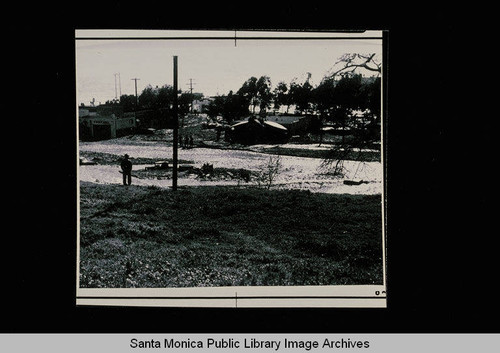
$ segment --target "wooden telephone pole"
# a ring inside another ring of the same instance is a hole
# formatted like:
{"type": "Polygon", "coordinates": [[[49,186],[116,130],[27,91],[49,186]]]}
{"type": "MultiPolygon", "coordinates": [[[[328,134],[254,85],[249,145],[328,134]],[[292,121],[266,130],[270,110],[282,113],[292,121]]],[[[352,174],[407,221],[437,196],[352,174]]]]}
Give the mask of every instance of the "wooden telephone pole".
{"type": "Polygon", "coordinates": [[[141,80],[138,78],[132,78],[134,79],[130,79],[135,81],[135,91],[136,105],[136,109],[137,111],[138,103],[137,87],[137,80],[141,80]]]}
{"type": "Polygon", "coordinates": [[[193,85],[196,83],[193,83],[193,79],[191,78],[190,77],[189,82],[191,99],[190,109],[190,113],[194,112],[193,111],[193,85]]]}
{"type": "Polygon", "coordinates": [[[174,121],[173,134],[173,165],[172,186],[172,190],[175,191],[177,190],[178,168],[178,96],[178,87],[177,83],[178,79],[177,74],[177,62],[178,57],[174,55],[173,60],[173,89],[174,93],[173,106],[173,117],[174,121]]]}
{"type": "Polygon", "coordinates": [[[115,100],[117,100],[122,97],[121,96],[122,92],[121,91],[121,78],[120,73],[114,73],[115,81],[115,100]],[[118,80],[120,96],[118,96],[117,87],[117,81],[116,79],[118,75],[118,80]]]}

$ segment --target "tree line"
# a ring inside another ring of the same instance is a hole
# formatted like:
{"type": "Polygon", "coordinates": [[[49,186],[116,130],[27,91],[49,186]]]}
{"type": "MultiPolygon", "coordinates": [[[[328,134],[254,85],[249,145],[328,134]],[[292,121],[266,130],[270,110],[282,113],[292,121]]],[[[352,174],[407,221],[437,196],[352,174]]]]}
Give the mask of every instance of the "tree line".
{"type": "MultiPolygon", "coordinates": [[[[363,111],[362,118],[365,125],[375,125],[380,123],[381,109],[381,68],[374,55],[344,54],[334,65],[344,65],[332,74],[325,76],[318,85],[314,86],[311,82],[311,74],[307,72],[307,78],[301,83],[294,79],[289,83],[281,81],[272,89],[270,76],[249,77],[236,92],[231,91],[227,94],[213,97],[208,105],[204,106],[203,112],[212,118],[221,116],[228,125],[233,122],[257,113],[262,116],[281,110],[289,111],[292,106],[295,114],[311,114],[317,117],[321,125],[326,124],[346,128],[360,123],[360,117],[355,115],[355,111],[363,111]],[[364,77],[355,71],[361,68],[375,72],[378,76],[364,77]]],[[[105,104],[118,104],[122,106],[124,111],[151,111],[158,115],[158,119],[171,118],[174,95],[173,87],[169,85],[154,88],[149,84],[138,97],[134,95],[122,95],[119,101],[109,101],[105,104]]],[[[203,99],[203,94],[186,92],[178,90],[178,113],[182,117],[190,112],[193,100],[203,99]]]]}
{"type": "MultiPolygon", "coordinates": [[[[326,121],[337,122],[343,122],[354,110],[361,110],[377,119],[380,115],[381,84],[380,77],[365,78],[358,74],[348,73],[335,77],[326,77],[315,88],[310,82],[310,74],[303,83],[298,83],[295,79],[288,84],[281,80],[272,91],[271,86],[271,80],[269,76],[251,77],[243,83],[240,89],[235,93],[231,90],[227,95],[218,95],[205,107],[204,112],[210,117],[222,116],[225,121],[229,123],[255,113],[258,107],[258,114],[265,116],[271,108],[276,111],[283,107],[288,112],[292,105],[295,109],[295,113],[302,114],[316,114],[326,121]]],[[[120,104],[125,111],[150,110],[171,110],[174,97],[173,86],[167,85],[155,89],[149,84],[138,97],[137,102],[135,95],[121,95],[119,102],[107,101],[106,105],[120,104]]],[[[193,100],[202,99],[204,94],[178,91],[178,106],[179,114],[184,115],[189,113],[193,100]]]]}
{"type": "MultiPolygon", "coordinates": [[[[148,110],[160,110],[165,111],[168,113],[172,111],[174,98],[174,88],[170,85],[167,84],[160,87],[153,88],[152,85],[147,85],[138,97],[134,95],[122,95],[118,101],[107,101],[105,105],[112,105],[116,104],[121,106],[125,112],[130,112],[148,110]]],[[[203,98],[203,94],[197,93],[183,92],[180,90],[177,92],[178,96],[178,111],[180,115],[186,115],[190,110],[193,99],[194,100],[203,98]]]]}
{"type": "Polygon", "coordinates": [[[282,107],[286,107],[286,114],[293,105],[297,114],[315,114],[322,123],[331,123],[345,126],[353,123],[353,111],[360,110],[364,112],[363,117],[373,123],[380,123],[381,95],[381,64],[376,54],[344,53],[334,64],[335,71],[322,79],[320,84],[315,87],[311,84],[311,74],[307,72],[307,79],[301,84],[295,79],[288,84],[283,81],[278,82],[275,88],[271,90],[271,81],[270,76],[252,77],[245,81],[235,94],[232,90],[226,95],[216,97],[205,110],[210,117],[222,116],[228,123],[255,113],[256,108],[259,107],[259,114],[265,116],[270,108],[276,111],[282,107]],[[375,73],[377,76],[366,79],[356,72],[360,69],[375,73]]]}
{"type": "Polygon", "coordinates": [[[293,105],[297,114],[316,114],[325,121],[336,122],[342,122],[356,110],[360,110],[376,119],[380,117],[381,82],[380,77],[363,78],[360,74],[350,73],[344,73],[337,77],[326,77],[315,88],[310,82],[310,73],[304,83],[299,83],[294,79],[289,85],[281,80],[272,91],[270,76],[250,77],[235,94],[231,90],[228,95],[218,96],[208,105],[206,112],[210,117],[221,116],[229,123],[240,118],[256,113],[258,107],[258,114],[265,116],[271,108],[276,111],[282,107],[286,108],[286,114],[293,105]]]}

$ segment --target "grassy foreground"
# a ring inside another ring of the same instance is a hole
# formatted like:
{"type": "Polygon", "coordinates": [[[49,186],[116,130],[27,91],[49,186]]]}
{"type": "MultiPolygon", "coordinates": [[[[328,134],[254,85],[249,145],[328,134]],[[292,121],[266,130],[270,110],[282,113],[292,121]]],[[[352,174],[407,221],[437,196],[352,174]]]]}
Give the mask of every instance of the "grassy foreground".
{"type": "Polygon", "coordinates": [[[80,288],[233,286],[374,284],[382,284],[382,246],[381,195],[338,195],[316,194],[305,191],[293,191],[215,187],[180,189],[176,192],[155,187],[103,185],[81,182],[80,191],[80,288]]]}

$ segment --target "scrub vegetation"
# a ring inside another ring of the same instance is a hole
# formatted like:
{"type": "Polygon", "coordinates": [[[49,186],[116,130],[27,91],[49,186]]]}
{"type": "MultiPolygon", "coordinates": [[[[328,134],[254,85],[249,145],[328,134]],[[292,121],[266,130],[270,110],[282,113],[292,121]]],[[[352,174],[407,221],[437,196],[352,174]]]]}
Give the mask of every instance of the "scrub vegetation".
{"type": "Polygon", "coordinates": [[[180,188],[175,192],[169,189],[139,186],[105,185],[81,182],[80,189],[80,288],[240,286],[383,284],[381,195],[346,195],[313,193],[295,190],[268,190],[264,188],[220,187],[200,187],[180,188]]]}

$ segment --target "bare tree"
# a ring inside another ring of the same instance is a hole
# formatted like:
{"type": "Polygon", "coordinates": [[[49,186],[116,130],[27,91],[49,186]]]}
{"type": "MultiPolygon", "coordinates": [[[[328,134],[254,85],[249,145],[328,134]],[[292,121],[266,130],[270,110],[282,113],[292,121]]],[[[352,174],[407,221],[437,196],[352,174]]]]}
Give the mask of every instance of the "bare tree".
{"type": "Polygon", "coordinates": [[[263,186],[270,189],[274,183],[278,175],[281,171],[283,167],[281,157],[279,154],[274,156],[270,155],[269,159],[260,168],[256,180],[259,187],[263,186]]]}
{"type": "Polygon", "coordinates": [[[331,78],[343,72],[349,72],[353,73],[355,70],[363,68],[364,69],[381,74],[381,63],[375,53],[367,54],[350,53],[346,53],[341,56],[334,65],[334,67],[338,66],[339,64],[343,65],[342,67],[331,74],[331,78]]]}
{"type": "Polygon", "coordinates": [[[367,70],[381,75],[381,61],[375,53],[367,54],[347,53],[339,57],[331,71],[333,71],[323,83],[318,91],[327,97],[331,95],[335,96],[334,102],[323,102],[323,109],[332,114],[332,118],[341,123],[343,131],[341,141],[337,142],[327,153],[321,165],[322,168],[335,177],[343,177],[345,172],[344,161],[351,160],[363,163],[368,156],[362,151],[366,148],[370,148],[375,140],[380,139],[380,135],[373,133],[377,128],[377,121],[376,117],[380,117],[380,79],[375,79],[372,83],[364,84],[359,73],[360,70],[367,70]],[[365,115],[361,117],[352,114],[355,109],[365,109],[365,115]],[[344,128],[348,125],[351,132],[347,137],[344,128]],[[340,80],[335,79],[337,75],[342,76],[340,80]]]}

